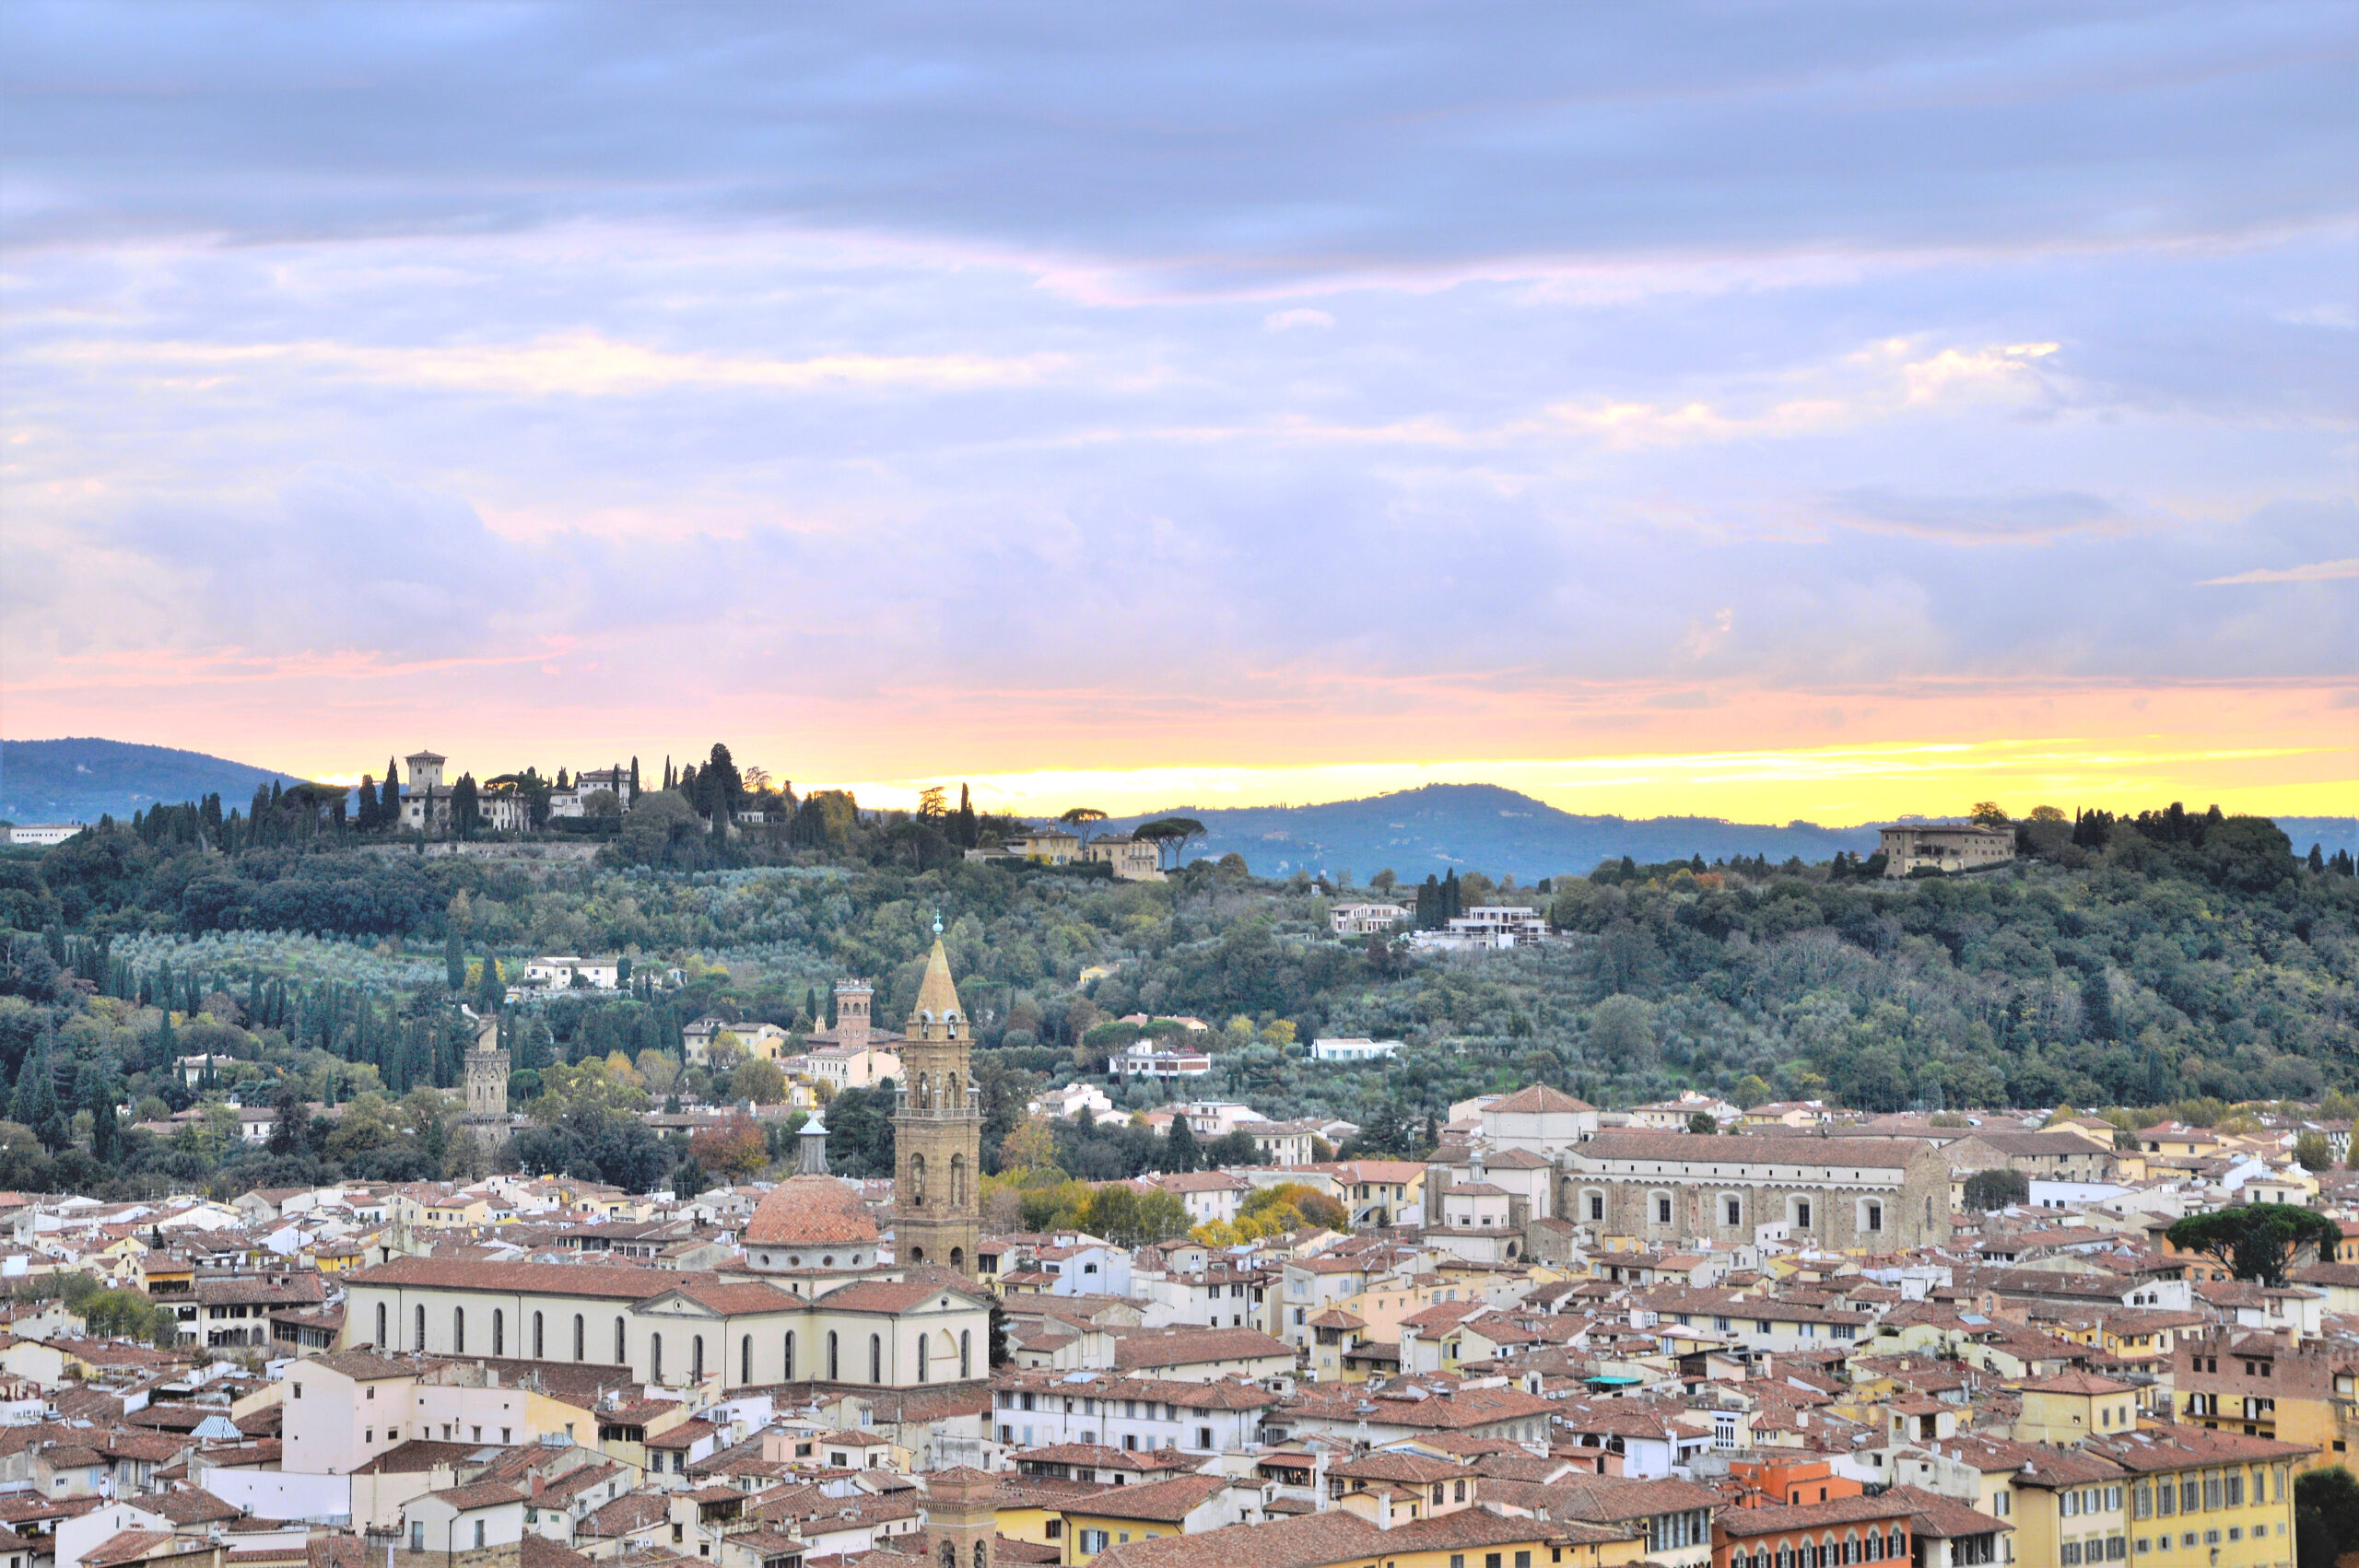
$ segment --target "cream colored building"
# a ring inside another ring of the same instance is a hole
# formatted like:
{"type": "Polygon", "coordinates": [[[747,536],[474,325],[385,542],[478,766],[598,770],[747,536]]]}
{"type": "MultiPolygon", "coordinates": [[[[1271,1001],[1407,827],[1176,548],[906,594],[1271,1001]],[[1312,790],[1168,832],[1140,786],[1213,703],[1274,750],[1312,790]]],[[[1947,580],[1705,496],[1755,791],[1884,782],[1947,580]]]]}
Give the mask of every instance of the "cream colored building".
{"type": "Polygon", "coordinates": [[[1920,867],[1953,873],[2004,863],[2014,859],[2014,835],[2012,828],[1931,825],[1899,825],[1880,828],[1880,851],[1886,857],[1885,878],[1903,878],[1920,867]]]}
{"type": "Polygon", "coordinates": [[[745,1227],[745,1267],[725,1274],[569,1264],[483,1262],[404,1258],[348,1276],[345,1348],[376,1347],[445,1355],[606,1364],[629,1368],[637,1381],[670,1387],[710,1384],[719,1391],[791,1382],[898,1388],[963,1383],[988,1376],[990,1300],[971,1286],[939,1271],[881,1263],[877,1228],[852,1188],[830,1176],[797,1176],[773,1188],[745,1227]]]}

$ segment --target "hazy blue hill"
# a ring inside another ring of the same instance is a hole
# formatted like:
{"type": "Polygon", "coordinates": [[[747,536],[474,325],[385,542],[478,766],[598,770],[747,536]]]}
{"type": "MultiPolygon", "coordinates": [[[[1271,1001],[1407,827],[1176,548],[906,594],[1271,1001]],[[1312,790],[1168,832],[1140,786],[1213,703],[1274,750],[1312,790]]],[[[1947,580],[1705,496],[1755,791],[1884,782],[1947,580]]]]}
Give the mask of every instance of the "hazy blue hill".
{"type": "Polygon", "coordinates": [[[1644,863],[1700,853],[1706,859],[1761,855],[1778,862],[1797,854],[1807,862],[1828,860],[1837,849],[1872,854],[1877,842],[1873,827],[1828,828],[1800,821],[1784,826],[1738,824],[1705,817],[1626,818],[1571,814],[1504,787],[1474,784],[1439,784],[1377,797],[1316,805],[1202,809],[1188,807],[1109,821],[1108,826],[1126,828],[1157,816],[1183,814],[1203,822],[1211,836],[1191,854],[1240,853],[1256,874],[1281,875],[1297,869],[1347,870],[1361,880],[1388,866],[1405,882],[1455,867],[1528,879],[1591,870],[1600,860],[1627,856],[1644,863]]]}
{"type": "Polygon", "coordinates": [[[122,818],[158,803],[182,803],[218,791],[226,809],[248,803],[257,784],[275,780],[290,785],[302,780],[276,770],[188,751],[93,738],[69,738],[40,741],[0,741],[0,819],[19,823],[97,820],[104,813],[122,818]]]}
{"type": "Polygon", "coordinates": [[[2280,815],[2273,819],[2289,838],[2296,855],[2306,855],[2311,845],[2318,845],[2324,855],[2332,856],[2339,848],[2359,855],[2359,817],[2303,817],[2280,815]]]}

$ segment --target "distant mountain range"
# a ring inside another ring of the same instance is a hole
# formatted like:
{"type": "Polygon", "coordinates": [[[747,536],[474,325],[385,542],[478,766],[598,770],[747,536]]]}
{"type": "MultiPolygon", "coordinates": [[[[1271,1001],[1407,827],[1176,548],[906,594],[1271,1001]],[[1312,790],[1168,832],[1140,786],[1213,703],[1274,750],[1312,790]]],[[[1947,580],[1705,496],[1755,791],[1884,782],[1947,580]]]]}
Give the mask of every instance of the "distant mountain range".
{"type": "MultiPolygon", "coordinates": [[[[1590,871],[1601,860],[1626,856],[1644,864],[1700,854],[1708,860],[1743,856],[1823,862],[1838,850],[1872,854],[1877,842],[1873,826],[1827,827],[1802,821],[1778,826],[1690,816],[1641,819],[1569,813],[1503,787],[1475,784],[1438,784],[1366,799],[1309,805],[1169,810],[1109,820],[1106,829],[1128,828],[1160,816],[1187,815],[1203,823],[1209,837],[1190,848],[1190,856],[1239,853],[1257,874],[1281,876],[1297,870],[1349,872],[1361,880],[1386,867],[1408,882],[1453,868],[1512,874],[1521,881],[1590,871]]],[[[88,821],[219,792],[227,808],[247,802],[258,782],[301,783],[297,776],[194,752],[91,738],[0,742],[0,819],[18,823],[88,821]]],[[[2279,817],[2298,854],[2313,843],[2359,853],[2359,817],[2279,817]]]]}
{"type": "Polygon", "coordinates": [[[1127,828],[1161,816],[1184,815],[1203,823],[1209,837],[1189,848],[1190,857],[1239,853],[1258,875],[1285,875],[1297,870],[1349,872],[1359,880],[1389,868],[1404,883],[1456,868],[1524,879],[1588,872],[1601,860],[1628,856],[1640,863],[1701,855],[1707,860],[1760,855],[1777,863],[1797,855],[1807,862],[1827,860],[1838,850],[1872,854],[1878,841],[1874,827],[1826,827],[1801,821],[1779,826],[1687,816],[1645,819],[1573,814],[1504,787],[1476,784],[1438,784],[1365,799],[1312,805],[1197,809],[1188,807],[1108,821],[1107,828],[1127,828]]]}
{"type": "MultiPolygon", "coordinates": [[[[1209,837],[1190,848],[1190,856],[1239,853],[1256,874],[1277,877],[1297,870],[1349,872],[1359,881],[1389,867],[1405,883],[1455,869],[1514,874],[1520,881],[1590,872],[1601,860],[1626,856],[1642,864],[1700,854],[1706,860],[1761,856],[1775,863],[1798,855],[1805,863],[1827,860],[1838,850],[1870,855],[1879,843],[1875,825],[1832,827],[1799,821],[1779,826],[1691,816],[1631,819],[1611,815],[1576,815],[1503,787],[1475,784],[1439,784],[1370,798],[1315,805],[1197,809],[1189,807],[1108,820],[1106,829],[1125,829],[1162,816],[1183,815],[1203,823],[1209,837]]],[[[2359,818],[2277,818],[2301,853],[2316,841],[2330,854],[2342,847],[2359,853],[2359,818]]]]}
{"type": "Polygon", "coordinates": [[[127,820],[133,812],[161,803],[179,804],[218,791],[226,809],[249,803],[256,786],[276,780],[286,786],[303,781],[280,771],[187,751],[95,738],[72,738],[39,741],[0,741],[0,819],[15,823],[97,822],[103,813],[127,820]]]}

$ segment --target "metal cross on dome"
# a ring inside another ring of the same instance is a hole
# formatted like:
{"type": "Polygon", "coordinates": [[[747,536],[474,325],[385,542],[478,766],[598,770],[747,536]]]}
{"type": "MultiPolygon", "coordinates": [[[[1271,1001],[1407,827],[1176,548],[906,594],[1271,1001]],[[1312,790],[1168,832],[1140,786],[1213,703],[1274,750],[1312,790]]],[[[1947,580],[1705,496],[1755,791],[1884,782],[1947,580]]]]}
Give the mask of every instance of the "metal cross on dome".
{"type": "Polygon", "coordinates": [[[933,925],[935,935],[940,936],[944,931],[944,924],[940,911],[938,909],[934,912],[933,925]]]}

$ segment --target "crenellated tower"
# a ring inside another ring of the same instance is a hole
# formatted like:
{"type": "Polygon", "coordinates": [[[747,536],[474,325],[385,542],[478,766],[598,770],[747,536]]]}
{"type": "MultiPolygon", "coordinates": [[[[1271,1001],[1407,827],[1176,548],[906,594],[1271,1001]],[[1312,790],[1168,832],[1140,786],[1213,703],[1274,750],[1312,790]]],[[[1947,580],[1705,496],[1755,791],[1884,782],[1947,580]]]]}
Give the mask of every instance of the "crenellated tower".
{"type": "Polygon", "coordinates": [[[467,1106],[462,1121],[466,1129],[496,1150],[507,1141],[511,1131],[508,1092],[511,1069],[511,1052],[499,1047],[498,1020],[488,1018],[478,1022],[478,1034],[473,1048],[464,1055],[464,1067],[467,1106]]]}
{"type": "Polygon", "coordinates": [[[897,1092],[896,1133],[895,1244],[897,1262],[941,1265],[972,1277],[980,1232],[980,1094],[972,1081],[970,1031],[952,978],[937,920],[937,936],[899,1053],[904,1074],[897,1092]]]}

